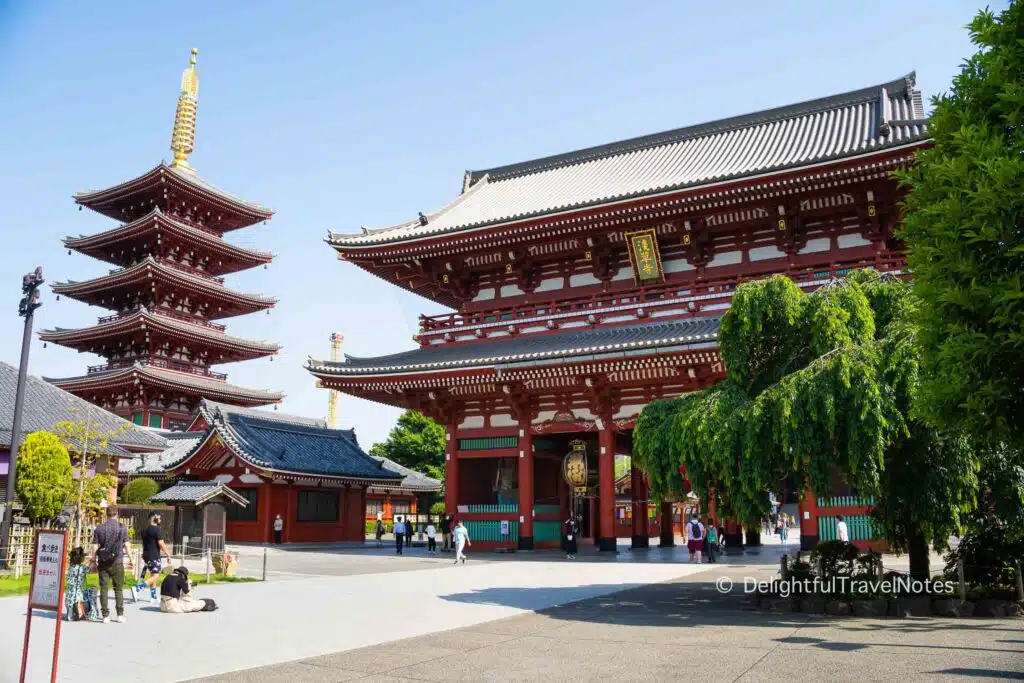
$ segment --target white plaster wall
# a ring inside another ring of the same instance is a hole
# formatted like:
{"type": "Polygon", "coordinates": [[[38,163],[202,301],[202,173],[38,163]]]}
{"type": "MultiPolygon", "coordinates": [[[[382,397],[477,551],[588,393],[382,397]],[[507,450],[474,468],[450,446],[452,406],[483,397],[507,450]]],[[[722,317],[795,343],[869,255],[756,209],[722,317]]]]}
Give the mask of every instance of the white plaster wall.
{"type": "Polygon", "coordinates": [[[817,238],[808,241],[807,243],[798,253],[802,254],[822,252],[830,250],[830,238],[817,238]]]}
{"type": "Polygon", "coordinates": [[[708,264],[708,267],[720,266],[737,264],[742,261],[742,251],[731,251],[719,254],[715,254],[708,264]]]}
{"type": "Polygon", "coordinates": [[[695,267],[693,266],[684,259],[674,259],[663,262],[663,269],[665,273],[670,273],[690,271],[695,270],[695,267]]]}
{"type": "Polygon", "coordinates": [[[491,300],[495,298],[495,288],[485,288],[480,290],[476,297],[474,297],[473,301],[484,301],[491,300]]]}
{"type": "Polygon", "coordinates": [[[503,298],[507,297],[520,296],[526,293],[517,285],[505,285],[501,287],[501,295],[503,298]]]}
{"type": "Polygon", "coordinates": [[[471,416],[466,416],[463,421],[459,425],[459,429],[464,429],[483,428],[485,425],[485,418],[481,415],[475,415],[471,416]]]}
{"type": "Polygon", "coordinates": [[[757,247],[749,250],[749,257],[751,261],[757,261],[775,258],[782,258],[786,256],[786,254],[775,246],[769,246],[757,247]]]}
{"type": "Polygon", "coordinates": [[[578,273],[570,276],[569,281],[571,287],[577,287],[598,284],[600,284],[600,281],[590,273],[578,273]]]}
{"type": "Polygon", "coordinates": [[[535,289],[534,292],[556,291],[563,288],[564,284],[564,278],[560,277],[555,278],[548,278],[541,281],[535,289]]]}
{"type": "Polygon", "coordinates": [[[513,419],[511,415],[503,414],[493,414],[489,416],[490,427],[504,427],[517,426],[518,423],[513,419]]]}
{"type": "Polygon", "coordinates": [[[618,412],[613,417],[613,419],[625,419],[639,414],[644,406],[639,404],[637,405],[628,405],[622,406],[618,412]]]}
{"type": "Polygon", "coordinates": [[[847,248],[872,245],[870,241],[856,234],[847,234],[845,235],[841,235],[837,238],[838,246],[841,248],[847,248]]]}
{"type": "Polygon", "coordinates": [[[616,281],[629,280],[633,279],[633,275],[631,267],[623,267],[618,270],[618,272],[611,277],[611,281],[616,281]]]}

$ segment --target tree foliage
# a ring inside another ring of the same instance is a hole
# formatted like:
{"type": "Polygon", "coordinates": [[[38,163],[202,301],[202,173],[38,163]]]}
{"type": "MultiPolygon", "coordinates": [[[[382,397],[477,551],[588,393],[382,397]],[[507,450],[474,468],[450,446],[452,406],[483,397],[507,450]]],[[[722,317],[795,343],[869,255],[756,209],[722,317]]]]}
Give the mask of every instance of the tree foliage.
{"type": "Polygon", "coordinates": [[[124,486],[121,495],[121,501],[126,504],[148,504],[150,500],[159,490],[159,486],[153,479],[146,477],[141,477],[132,480],[124,486]]]}
{"type": "Polygon", "coordinates": [[[947,439],[909,417],[919,384],[919,365],[911,316],[914,306],[909,284],[865,270],[808,295],[783,276],[740,285],[720,326],[719,340],[728,376],[714,387],[646,407],[639,417],[634,434],[634,458],[648,474],[655,497],[678,497],[682,481],[677,468],[684,466],[694,491],[705,500],[713,488],[721,512],[739,521],[754,521],[768,513],[768,492],[778,489],[782,480],[796,472],[798,485],[819,492],[828,491],[837,472],[857,493],[879,497],[877,520],[896,549],[910,549],[919,561],[923,542],[942,545],[975,501],[977,463],[973,452],[962,439],[947,439]]]}
{"type": "Polygon", "coordinates": [[[935,146],[918,154],[918,164],[899,175],[908,190],[901,236],[907,241],[918,300],[917,318],[923,375],[918,411],[939,431],[968,433],[975,441],[1009,444],[1018,458],[1024,450],[1024,280],[1024,75],[1024,3],[1015,0],[997,16],[985,9],[969,25],[972,41],[980,50],[964,63],[949,92],[934,99],[929,131],[935,146]]]}
{"type": "Polygon", "coordinates": [[[49,520],[59,515],[71,494],[73,485],[73,472],[68,452],[56,436],[47,432],[33,432],[26,436],[18,451],[16,478],[16,492],[24,507],[25,514],[33,523],[49,520]]]}
{"type": "Polygon", "coordinates": [[[416,411],[408,410],[400,416],[396,425],[391,431],[386,441],[375,444],[370,448],[369,455],[377,457],[385,457],[399,464],[439,480],[444,481],[445,432],[444,428],[429,418],[416,411]]]}

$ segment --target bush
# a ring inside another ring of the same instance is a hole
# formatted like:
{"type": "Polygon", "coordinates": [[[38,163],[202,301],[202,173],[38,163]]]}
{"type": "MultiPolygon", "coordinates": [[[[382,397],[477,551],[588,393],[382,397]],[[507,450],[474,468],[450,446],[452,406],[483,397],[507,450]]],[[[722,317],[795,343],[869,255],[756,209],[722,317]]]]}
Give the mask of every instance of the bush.
{"type": "Polygon", "coordinates": [[[824,583],[837,576],[852,576],[854,564],[860,556],[859,550],[854,545],[840,541],[828,541],[819,543],[811,553],[811,564],[820,567],[821,578],[824,583]]]}
{"type": "Polygon", "coordinates": [[[24,506],[25,515],[33,522],[49,520],[59,515],[73,490],[73,478],[71,461],[67,450],[56,436],[48,432],[39,431],[28,434],[19,448],[16,475],[16,492],[24,506]]]}
{"type": "Polygon", "coordinates": [[[1013,586],[1016,580],[1014,573],[1016,563],[1024,564],[1024,539],[1013,540],[1011,535],[1007,533],[1007,526],[999,520],[990,517],[983,520],[969,533],[961,539],[957,547],[946,554],[945,576],[951,580],[958,580],[958,562],[963,560],[965,581],[969,585],[984,588],[993,588],[1013,586]]]}
{"type": "Polygon", "coordinates": [[[441,515],[445,514],[446,509],[444,501],[437,501],[430,506],[429,511],[429,515],[441,515]]]}
{"type": "Polygon", "coordinates": [[[139,505],[148,504],[150,500],[159,490],[159,486],[153,479],[144,477],[132,480],[124,486],[121,496],[121,502],[125,504],[139,505]]]}
{"type": "MultiPolygon", "coordinates": [[[[376,532],[376,520],[366,521],[365,528],[365,534],[371,536],[375,536],[376,532]]],[[[385,534],[393,532],[393,524],[385,521],[383,523],[383,530],[385,534]]]]}

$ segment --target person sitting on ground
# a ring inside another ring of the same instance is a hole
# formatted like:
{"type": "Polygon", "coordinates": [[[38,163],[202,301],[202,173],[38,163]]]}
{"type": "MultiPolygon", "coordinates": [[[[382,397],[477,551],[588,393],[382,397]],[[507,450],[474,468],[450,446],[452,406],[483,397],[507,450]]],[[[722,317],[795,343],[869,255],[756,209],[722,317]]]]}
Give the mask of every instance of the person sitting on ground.
{"type": "Polygon", "coordinates": [[[162,581],[160,591],[160,611],[165,613],[180,614],[204,611],[209,611],[206,600],[194,598],[191,594],[191,584],[189,580],[189,573],[187,567],[178,567],[162,581]]]}
{"type": "Polygon", "coordinates": [[[88,607],[85,601],[85,583],[89,568],[84,564],[85,554],[83,547],[76,547],[69,553],[69,565],[65,580],[65,596],[64,600],[66,620],[75,621],[86,620],[88,613],[88,607]]]}

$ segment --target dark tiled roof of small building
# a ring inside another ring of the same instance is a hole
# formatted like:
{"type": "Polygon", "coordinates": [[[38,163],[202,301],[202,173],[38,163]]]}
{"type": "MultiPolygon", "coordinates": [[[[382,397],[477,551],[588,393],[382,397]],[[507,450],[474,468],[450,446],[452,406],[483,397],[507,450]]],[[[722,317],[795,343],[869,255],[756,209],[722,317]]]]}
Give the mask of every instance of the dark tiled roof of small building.
{"type": "Polygon", "coordinates": [[[423,492],[435,492],[440,490],[442,485],[438,480],[428,477],[424,474],[405,467],[387,458],[376,456],[369,456],[382,464],[385,469],[398,474],[403,477],[398,488],[414,491],[423,492]]]}
{"type": "MultiPolygon", "coordinates": [[[[89,420],[97,431],[108,433],[119,432],[108,445],[107,455],[125,456],[129,454],[122,447],[157,450],[165,447],[165,440],[161,435],[133,425],[129,422],[107,411],[65,391],[37,377],[29,375],[27,379],[22,426],[23,434],[44,430],[51,430],[58,422],[89,420]]],[[[18,373],[18,368],[0,361],[0,445],[10,447],[18,373]]]]}
{"type": "Polygon", "coordinates": [[[202,504],[215,498],[221,496],[236,504],[246,506],[249,502],[222,482],[213,482],[181,481],[166,489],[159,492],[150,499],[154,502],[202,504]]]}
{"type": "Polygon", "coordinates": [[[385,469],[381,463],[370,457],[359,446],[353,430],[338,430],[315,425],[251,415],[256,411],[210,410],[214,428],[233,450],[255,466],[278,472],[302,475],[348,478],[385,483],[402,480],[402,475],[385,469]]]}
{"type": "Polygon", "coordinates": [[[463,344],[450,344],[422,348],[386,356],[367,358],[346,356],[344,363],[310,359],[308,367],[314,374],[355,375],[391,372],[411,372],[528,363],[563,362],[581,357],[605,358],[655,352],[660,349],[716,343],[720,317],[699,317],[680,320],[556,333],[548,333],[463,344]]]}
{"type": "Polygon", "coordinates": [[[119,464],[119,476],[131,477],[136,476],[159,476],[164,474],[171,468],[186,458],[204,441],[208,434],[205,430],[196,432],[173,432],[166,435],[167,447],[160,452],[140,454],[119,464]]]}
{"type": "Polygon", "coordinates": [[[364,230],[359,234],[329,233],[328,242],[339,249],[393,244],[667,192],[695,188],[897,148],[927,139],[927,123],[920,91],[916,89],[914,73],[890,82],[818,99],[505,166],[465,174],[462,194],[450,204],[421,218],[386,228],[364,230]]]}

